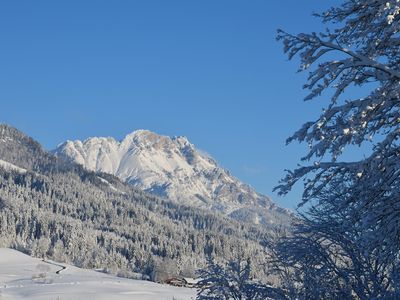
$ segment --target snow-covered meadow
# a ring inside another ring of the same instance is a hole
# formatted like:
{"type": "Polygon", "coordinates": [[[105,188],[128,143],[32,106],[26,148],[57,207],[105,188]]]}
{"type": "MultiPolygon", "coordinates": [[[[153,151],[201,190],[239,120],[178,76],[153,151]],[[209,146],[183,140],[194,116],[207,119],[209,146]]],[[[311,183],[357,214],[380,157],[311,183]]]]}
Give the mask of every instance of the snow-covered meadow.
{"type": "Polygon", "coordinates": [[[100,300],[115,299],[172,300],[178,300],[195,299],[196,292],[194,289],[182,288],[158,284],[152,282],[126,279],[112,276],[95,271],[82,269],[67,265],[63,265],[65,269],[56,264],[47,263],[42,261],[41,259],[33,258],[15,250],[2,248],[0,251],[0,300],[17,299],[48,300],[66,300],[93,299],[100,300]],[[60,270],[59,274],[55,273],[60,270]]]}

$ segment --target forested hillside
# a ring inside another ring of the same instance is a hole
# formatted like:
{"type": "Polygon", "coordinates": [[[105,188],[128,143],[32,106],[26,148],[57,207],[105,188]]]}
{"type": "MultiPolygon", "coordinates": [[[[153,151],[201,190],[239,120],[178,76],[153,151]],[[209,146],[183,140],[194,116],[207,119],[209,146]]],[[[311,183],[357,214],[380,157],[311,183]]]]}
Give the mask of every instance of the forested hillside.
{"type": "Polygon", "coordinates": [[[0,246],[19,248],[37,257],[47,256],[55,260],[69,262],[81,267],[90,268],[101,268],[128,276],[135,272],[145,274],[157,281],[171,275],[179,275],[191,276],[197,268],[204,265],[205,257],[210,254],[222,261],[234,256],[239,251],[244,252],[252,258],[256,273],[262,273],[263,247],[259,244],[266,239],[267,233],[261,229],[250,225],[240,223],[217,214],[174,203],[152,196],[122,182],[112,175],[90,172],[77,165],[65,162],[44,151],[38,143],[12,127],[0,125],[0,159],[10,164],[6,166],[0,164],[0,246]]]}

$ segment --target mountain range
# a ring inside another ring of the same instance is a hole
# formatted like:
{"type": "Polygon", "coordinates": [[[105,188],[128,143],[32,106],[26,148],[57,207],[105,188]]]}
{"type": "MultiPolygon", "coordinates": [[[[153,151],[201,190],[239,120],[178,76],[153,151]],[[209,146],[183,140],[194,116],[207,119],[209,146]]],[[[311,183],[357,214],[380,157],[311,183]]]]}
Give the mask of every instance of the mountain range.
{"type": "Polygon", "coordinates": [[[284,224],[288,222],[290,212],[275,205],[270,198],[257,192],[250,186],[241,182],[218,164],[212,157],[199,150],[183,136],[171,137],[160,135],[147,130],[138,130],[128,134],[123,140],[118,141],[111,137],[94,137],[83,140],[67,141],[58,146],[53,152],[58,156],[81,165],[88,170],[109,173],[134,186],[152,194],[169,199],[178,203],[207,209],[219,212],[234,219],[269,226],[273,224],[284,224]]]}

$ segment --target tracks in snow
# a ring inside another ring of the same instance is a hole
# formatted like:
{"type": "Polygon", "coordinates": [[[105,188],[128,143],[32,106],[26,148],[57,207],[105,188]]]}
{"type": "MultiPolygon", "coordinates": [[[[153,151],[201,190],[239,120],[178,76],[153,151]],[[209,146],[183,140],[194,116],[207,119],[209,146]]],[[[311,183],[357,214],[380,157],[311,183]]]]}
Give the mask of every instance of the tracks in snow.
{"type": "Polygon", "coordinates": [[[43,262],[49,264],[60,267],[61,269],[58,270],[54,273],[59,274],[67,268],[67,267],[64,266],[50,261],[48,261],[44,259],[42,259],[43,262]]]}

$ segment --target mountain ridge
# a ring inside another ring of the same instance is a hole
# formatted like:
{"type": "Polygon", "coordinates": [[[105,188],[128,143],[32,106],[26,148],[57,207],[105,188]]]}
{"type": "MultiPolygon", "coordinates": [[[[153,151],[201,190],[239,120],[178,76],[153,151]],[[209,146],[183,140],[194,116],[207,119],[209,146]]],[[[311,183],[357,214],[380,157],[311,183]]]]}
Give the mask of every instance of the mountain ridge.
{"type": "Polygon", "coordinates": [[[122,140],[118,141],[111,137],[92,137],[84,140],[66,141],[52,152],[58,156],[82,165],[89,170],[110,173],[131,184],[153,194],[178,202],[217,211],[236,219],[253,223],[266,225],[286,222],[290,214],[288,210],[279,207],[268,197],[257,192],[250,186],[231,175],[229,171],[219,166],[215,159],[199,150],[184,136],[177,136],[171,137],[157,134],[148,130],[140,129],[127,134],[122,140]]]}

